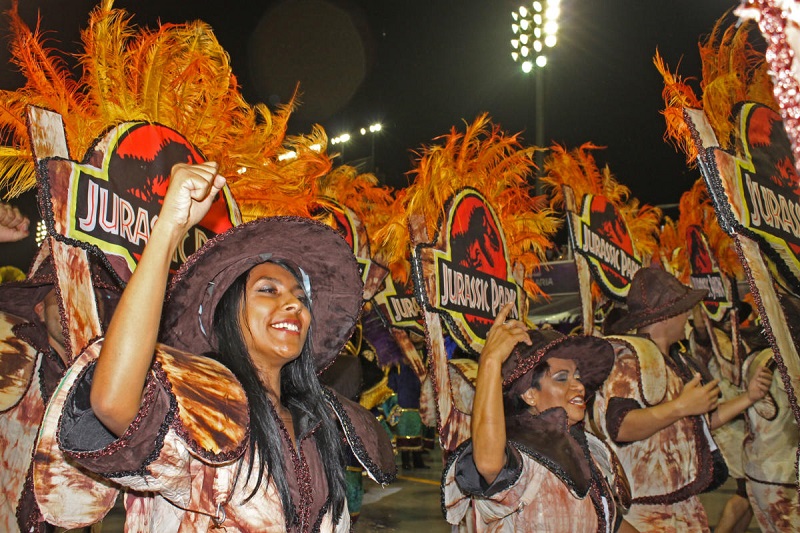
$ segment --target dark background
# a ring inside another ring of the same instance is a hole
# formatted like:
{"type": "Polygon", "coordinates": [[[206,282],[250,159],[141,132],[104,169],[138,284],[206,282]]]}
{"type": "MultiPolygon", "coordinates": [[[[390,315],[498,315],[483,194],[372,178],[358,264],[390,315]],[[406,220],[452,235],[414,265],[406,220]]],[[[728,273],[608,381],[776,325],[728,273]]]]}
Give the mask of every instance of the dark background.
{"type": "MultiPolygon", "coordinates": [[[[536,112],[533,75],[523,73],[510,57],[511,13],[520,4],[503,0],[294,0],[279,1],[227,0],[219,2],[166,0],[116,1],[115,6],[130,11],[135,23],[144,26],[198,19],[208,22],[229,54],[246,100],[276,104],[287,101],[299,81],[302,101],[290,124],[290,133],[307,133],[315,122],[323,125],[331,138],[348,130],[354,138],[344,149],[345,162],[374,155],[375,172],[388,186],[405,187],[415,149],[486,112],[508,132],[522,132],[525,143],[533,144],[536,112]],[[356,129],[379,121],[384,128],[374,138],[358,134],[356,129]]],[[[686,167],[683,156],[663,140],[662,81],[651,60],[657,48],[672,69],[686,76],[700,77],[697,41],[712,30],[715,21],[739,3],[734,0],[646,0],[562,0],[559,41],[544,72],[544,145],[554,141],[571,148],[589,141],[608,148],[596,154],[600,166],[608,164],[613,174],[645,204],[674,204],[700,175],[686,167]]],[[[50,30],[51,45],[63,50],[78,51],[79,34],[96,2],[91,0],[44,0],[37,3],[23,2],[19,11],[31,26],[40,12],[42,29],[50,30]]],[[[26,267],[34,246],[31,239],[17,245],[4,245],[0,263],[26,267]]],[[[23,82],[12,66],[0,71],[0,89],[14,89],[23,82]]],[[[31,194],[17,202],[37,220],[31,194]]],[[[3,46],[0,64],[8,64],[8,54],[3,46]]],[[[0,35],[7,37],[7,24],[1,24],[0,35]]],[[[0,9],[8,9],[10,1],[0,0],[0,9]]]]}

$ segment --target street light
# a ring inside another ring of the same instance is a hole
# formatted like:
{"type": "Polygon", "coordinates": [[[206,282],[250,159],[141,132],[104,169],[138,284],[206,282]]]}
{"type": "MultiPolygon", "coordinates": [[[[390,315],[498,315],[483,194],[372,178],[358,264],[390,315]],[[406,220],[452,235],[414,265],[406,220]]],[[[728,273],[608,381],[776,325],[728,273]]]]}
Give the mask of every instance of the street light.
{"type": "Polygon", "coordinates": [[[376,134],[380,132],[383,126],[379,123],[372,123],[368,128],[361,128],[361,134],[366,136],[367,132],[372,133],[371,140],[371,158],[372,172],[374,172],[376,167],[375,162],[375,140],[376,134]]]}
{"type": "Polygon", "coordinates": [[[345,144],[351,140],[351,135],[348,133],[344,133],[332,138],[331,143],[332,145],[341,144],[340,150],[340,156],[344,162],[344,150],[345,144]]]}
{"type": "Polygon", "coordinates": [[[522,70],[527,73],[531,71],[533,66],[544,67],[547,61],[546,50],[552,48],[557,44],[558,20],[560,13],[560,0],[533,1],[529,7],[525,5],[519,7],[516,11],[512,12],[512,28],[513,36],[511,40],[512,50],[512,59],[517,62],[524,58],[521,62],[522,70]]]}
{"type": "MultiPolygon", "coordinates": [[[[513,37],[510,42],[512,47],[511,55],[514,62],[520,63],[521,70],[526,74],[534,72],[535,80],[535,145],[541,148],[544,144],[544,68],[547,64],[547,52],[557,44],[558,20],[560,13],[560,0],[539,0],[520,6],[517,10],[512,12],[513,21],[511,26],[513,37]]],[[[538,172],[542,172],[543,162],[543,152],[537,150],[536,157],[538,172]]],[[[535,185],[537,195],[541,193],[541,185],[537,175],[535,185]]]]}

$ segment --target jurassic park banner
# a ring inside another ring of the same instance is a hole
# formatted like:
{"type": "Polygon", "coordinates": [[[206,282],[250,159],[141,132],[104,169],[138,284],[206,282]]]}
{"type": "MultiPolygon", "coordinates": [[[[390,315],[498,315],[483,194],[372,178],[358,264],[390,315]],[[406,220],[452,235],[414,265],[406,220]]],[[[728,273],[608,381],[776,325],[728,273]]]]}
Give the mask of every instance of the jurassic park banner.
{"type": "Polygon", "coordinates": [[[800,294],[800,179],[795,168],[792,152],[780,115],[764,105],[752,103],[742,104],[737,119],[737,153],[735,157],[712,147],[705,153],[701,152],[701,168],[708,184],[722,226],[729,233],[742,233],[755,241],[767,259],[775,277],[796,294],[800,294]]]}
{"type": "Polygon", "coordinates": [[[471,188],[463,188],[447,202],[444,216],[433,242],[416,246],[413,260],[414,273],[422,302],[428,310],[441,314],[452,336],[461,348],[476,355],[480,353],[489,330],[499,310],[508,302],[515,303],[511,318],[519,320],[523,293],[513,277],[502,228],[494,211],[479,192],[471,188]]]}
{"type": "Polygon", "coordinates": [[[424,331],[423,316],[411,283],[395,283],[391,276],[387,276],[381,289],[375,295],[373,299],[381,317],[387,326],[414,331],[422,335],[424,331]]]}
{"type": "Polygon", "coordinates": [[[329,198],[321,198],[311,211],[313,217],[336,230],[346,241],[350,246],[357,260],[364,285],[364,301],[371,299],[379,289],[388,274],[388,269],[372,260],[368,237],[365,226],[353,210],[329,198]]]}
{"type": "Polygon", "coordinates": [[[690,283],[694,289],[706,289],[708,293],[707,297],[702,301],[702,305],[709,318],[716,321],[721,321],[726,311],[732,307],[732,291],[730,279],[722,273],[699,226],[692,225],[687,228],[686,234],[690,269],[690,283]]]}
{"type": "MultiPolygon", "coordinates": [[[[127,122],[114,127],[97,140],[80,162],[54,157],[38,161],[42,192],[40,200],[49,229],[69,244],[105,253],[119,277],[126,281],[135,268],[157,218],[168,184],[172,166],[178,163],[201,163],[204,159],[197,149],[177,132],[162,125],[144,122],[127,122]]],[[[172,268],[176,269],[209,239],[240,222],[240,215],[229,190],[226,186],[204,219],[185,235],[173,258],[172,268]]]]}
{"type": "Polygon", "coordinates": [[[642,261],[633,245],[633,240],[625,222],[615,205],[606,198],[600,195],[586,194],[583,198],[580,215],[569,211],[572,244],[575,251],[585,257],[590,267],[593,278],[607,296],[623,302],[627,295],[630,283],[634,275],[642,266],[642,261]]]}

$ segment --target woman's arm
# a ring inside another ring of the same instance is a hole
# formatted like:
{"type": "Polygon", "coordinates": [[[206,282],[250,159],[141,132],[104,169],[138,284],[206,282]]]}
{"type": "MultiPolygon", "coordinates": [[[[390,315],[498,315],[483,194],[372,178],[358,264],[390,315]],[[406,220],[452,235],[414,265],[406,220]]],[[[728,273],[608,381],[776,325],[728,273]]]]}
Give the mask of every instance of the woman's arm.
{"type": "Polygon", "coordinates": [[[487,336],[486,342],[480,356],[475,395],[471,423],[471,430],[473,446],[473,457],[477,471],[487,483],[491,484],[506,464],[506,437],[502,390],[502,365],[518,342],[524,342],[530,345],[531,340],[523,323],[516,320],[505,322],[514,304],[506,304],[498,314],[487,336]]]}
{"type": "Polygon", "coordinates": [[[648,438],[656,433],[686,416],[705,414],[717,406],[719,393],[718,379],[704,385],[701,382],[701,377],[698,372],[690,382],[686,384],[678,397],[672,400],[651,407],[631,410],[624,416],[616,438],[616,442],[630,442],[642,440],[648,438]]]}
{"type": "Polygon", "coordinates": [[[765,397],[771,385],[772,377],[772,373],[767,367],[761,367],[749,382],[747,391],[719,405],[717,409],[711,414],[710,421],[710,428],[714,430],[728,422],[759,400],[765,397]]]}
{"type": "Polygon", "coordinates": [[[124,433],[139,411],[145,380],[151,364],[157,338],[171,259],[183,235],[206,215],[218,191],[225,185],[225,179],[217,173],[217,163],[208,162],[197,165],[178,164],[173,167],[168,190],[159,215],[136,269],[124,291],[110,324],[97,362],[90,396],[92,408],[96,416],[110,431],[119,436],[124,433]]]}

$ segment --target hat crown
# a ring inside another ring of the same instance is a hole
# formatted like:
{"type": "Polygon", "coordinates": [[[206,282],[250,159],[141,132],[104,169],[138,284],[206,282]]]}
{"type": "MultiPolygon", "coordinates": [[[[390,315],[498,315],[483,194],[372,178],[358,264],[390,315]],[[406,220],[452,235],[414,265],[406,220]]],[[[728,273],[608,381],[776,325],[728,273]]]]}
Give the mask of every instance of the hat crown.
{"type": "Polygon", "coordinates": [[[639,271],[632,281],[627,299],[627,304],[630,314],[641,314],[652,313],[671,306],[683,299],[690,292],[690,288],[665,271],[654,268],[646,268],[639,271]]]}

